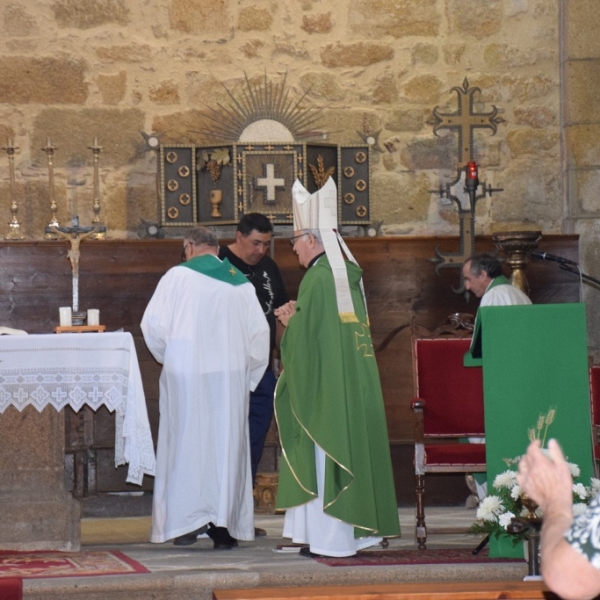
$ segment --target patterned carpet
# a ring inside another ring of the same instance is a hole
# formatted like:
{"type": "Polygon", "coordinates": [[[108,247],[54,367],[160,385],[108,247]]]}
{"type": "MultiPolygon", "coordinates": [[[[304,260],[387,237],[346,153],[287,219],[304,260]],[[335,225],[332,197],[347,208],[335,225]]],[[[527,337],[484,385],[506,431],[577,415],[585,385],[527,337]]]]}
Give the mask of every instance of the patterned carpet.
{"type": "Polygon", "coordinates": [[[421,564],[495,563],[506,562],[526,562],[522,559],[504,558],[489,558],[487,548],[475,556],[470,548],[446,548],[442,549],[430,549],[423,551],[415,549],[374,551],[368,550],[358,552],[354,557],[344,558],[323,557],[314,559],[321,563],[332,567],[377,566],[421,564]]]}
{"type": "Polygon", "coordinates": [[[71,552],[48,551],[28,552],[0,551],[0,578],[9,578],[13,577],[28,578],[72,577],[129,574],[150,572],[144,566],[118,551],[97,551],[71,552]]]}

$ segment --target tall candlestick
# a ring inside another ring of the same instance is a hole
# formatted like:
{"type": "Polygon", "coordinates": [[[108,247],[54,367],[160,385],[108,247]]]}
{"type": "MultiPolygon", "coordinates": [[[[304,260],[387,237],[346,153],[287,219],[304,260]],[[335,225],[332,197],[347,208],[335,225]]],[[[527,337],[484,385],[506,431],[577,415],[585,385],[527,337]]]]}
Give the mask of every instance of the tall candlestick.
{"type": "Polygon", "coordinates": [[[24,236],[21,235],[20,224],[17,219],[18,205],[16,197],[15,168],[14,170],[14,155],[16,150],[19,150],[14,144],[13,138],[9,138],[5,149],[7,153],[9,164],[9,173],[11,204],[11,208],[10,208],[12,216],[9,225],[9,231],[5,237],[8,240],[13,240],[24,239],[24,236]]]}
{"type": "MultiPolygon", "coordinates": [[[[53,146],[50,137],[47,137],[47,146],[41,149],[47,154],[47,156],[49,183],[49,191],[50,203],[51,219],[48,225],[49,228],[59,227],[59,223],[56,217],[57,207],[55,196],[54,174],[53,167],[53,156],[54,152],[57,148],[53,146]]],[[[58,239],[55,233],[51,231],[45,233],[45,238],[50,239],[58,239]]]]}
{"type": "Polygon", "coordinates": [[[100,219],[100,209],[101,211],[100,198],[99,171],[99,155],[102,149],[102,148],[98,143],[98,139],[95,135],[93,144],[94,145],[88,148],[92,150],[94,156],[93,161],[94,176],[93,178],[94,190],[93,207],[94,217],[91,224],[99,228],[93,237],[96,239],[103,239],[105,236],[105,228],[101,227],[102,223],[100,219]]]}

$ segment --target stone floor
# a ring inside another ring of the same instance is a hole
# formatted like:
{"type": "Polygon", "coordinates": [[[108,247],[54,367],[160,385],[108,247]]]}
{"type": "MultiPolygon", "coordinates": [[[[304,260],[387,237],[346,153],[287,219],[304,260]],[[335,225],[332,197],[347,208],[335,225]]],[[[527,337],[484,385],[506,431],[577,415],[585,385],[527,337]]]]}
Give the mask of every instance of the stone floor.
{"type": "MultiPolygon", "coordinates": [[[[147,542],[150,524],[149,516],[117,518],[83,518],[82,523],[82,549],[100,548],[120,550],[149,569],[149,574],[95,577],[24,579],[24,600],[69,600],[74,597],[89,600],[176,600],[191,599],[210,600],[213,589],[222,588],[295,585],[320,585],[410,582],[468,581],[493,581],[522,580],[527,570],[525,563],[512,563],[449,565],[419,565],[346,568],[327,566],[294,553],[275,551],[277,545],[290,543],[282,538],[283,516],[256,514],[255,523],[269,534],[252,542],[241,542],[239,547],[229,551],[214,551],[210,539],[199,539],[197,543],[184,549],[170,544],[151,544],[147,542]]],[[[474,519],[475,511],[459,507],[428,508],[427,519],[429,530],[428,547],[475,547],[480,539],[463,534],[474,519]]],[[[403,538],[390,539],[390,548],[415,548],[414,533],[414,508],[399,509],[403,538]]]]}

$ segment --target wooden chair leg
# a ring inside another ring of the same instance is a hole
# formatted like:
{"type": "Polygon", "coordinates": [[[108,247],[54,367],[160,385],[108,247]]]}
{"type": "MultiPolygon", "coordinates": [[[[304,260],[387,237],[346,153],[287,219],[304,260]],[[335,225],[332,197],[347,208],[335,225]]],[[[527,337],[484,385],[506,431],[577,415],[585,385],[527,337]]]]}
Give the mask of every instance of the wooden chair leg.
{"type": "Polygon", "coordinates": [[[424,475],[415,475],[416,503],[416,538],[419,550],[425,550],[426,548],[427,531],[425,521],[424,506],[425,498],[424,475]]]}

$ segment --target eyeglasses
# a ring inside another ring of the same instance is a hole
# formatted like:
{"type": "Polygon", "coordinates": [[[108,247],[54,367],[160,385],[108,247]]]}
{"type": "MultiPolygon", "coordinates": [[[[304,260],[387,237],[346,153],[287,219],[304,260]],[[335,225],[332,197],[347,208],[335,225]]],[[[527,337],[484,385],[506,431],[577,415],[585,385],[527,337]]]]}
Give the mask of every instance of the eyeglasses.
{"type": "Polygon", "coordinates": [[[307,231],[296,236],[289,238],[290,242],[291,245],[294,246],[297,240],[302,237],[309,234],[307,231]]]}

